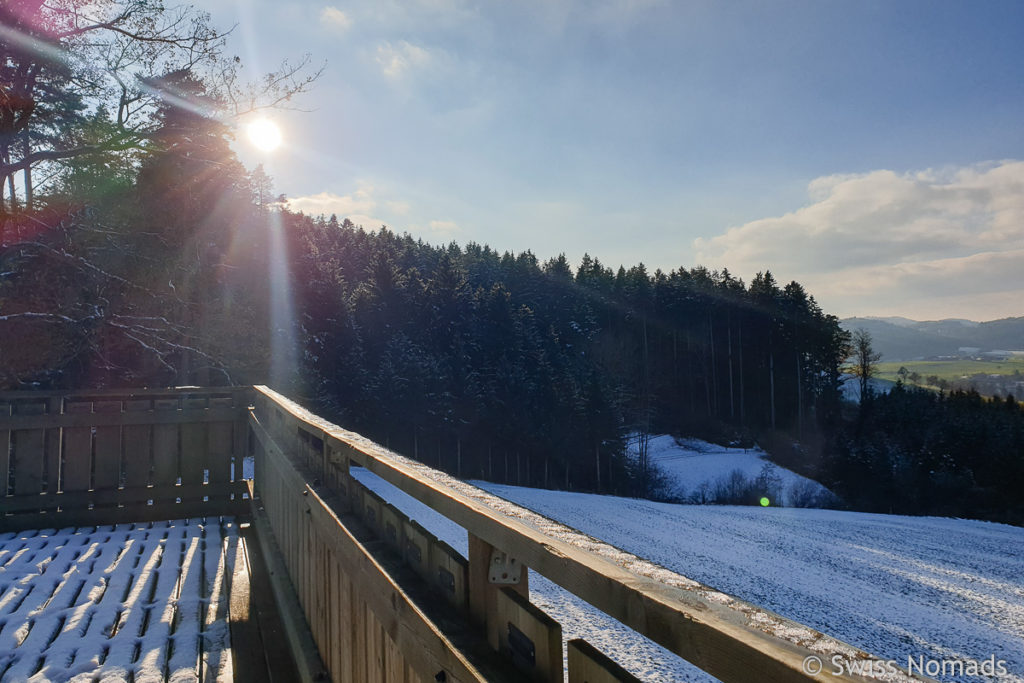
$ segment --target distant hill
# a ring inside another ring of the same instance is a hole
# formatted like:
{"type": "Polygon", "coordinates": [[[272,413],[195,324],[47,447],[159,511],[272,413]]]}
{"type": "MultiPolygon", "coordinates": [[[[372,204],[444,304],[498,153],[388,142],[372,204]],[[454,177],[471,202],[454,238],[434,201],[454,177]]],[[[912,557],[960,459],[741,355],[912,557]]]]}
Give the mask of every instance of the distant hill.
{"type": "Polygon", "coordinates": [[[979,353],[998,350],[1011,351],[1024,351],[1024,317],[1009,318],[986,322],[979,322],[961,319],[947,319],[936,321],[916,321],[900,317],[855,317],[842,320],[840,324],[845,329],[851,331],[864,327],[872,336],[875,350],[881,353],[884,361],[912,360],[938,356],[954,356],[962,348],[977,348],[979,353]]]}

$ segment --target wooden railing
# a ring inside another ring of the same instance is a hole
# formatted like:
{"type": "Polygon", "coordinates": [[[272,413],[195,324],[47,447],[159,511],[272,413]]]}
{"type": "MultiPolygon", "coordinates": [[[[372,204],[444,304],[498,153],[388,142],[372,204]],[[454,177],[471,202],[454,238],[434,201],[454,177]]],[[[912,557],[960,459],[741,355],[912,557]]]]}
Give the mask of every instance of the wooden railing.
{"type": "MultiPolygon", "coordinates": [[[[833,654],[847,660],[872,659],[867,653],[749,603],[722,594],[403,457],[321,419],[266,387],[256,387],[251,423],[256,445],[255,501],[262,537],[274,537],[319,654],[326,674],[334,681],[408,681],[563,680],[562,634],[559,625],[529,602],[527,566],[609,615],[723,681],[813,681],[814,666],[805,672],[805,658],[816,657],[828,667],[833,654]],[[360,465],[467,529],[469,558],[460,555],[350,476],[349,464],[360,465]]],[[[582,639],[568,642],[568,680],[596,682],[636,680],[582,639]]],[[[316,656],[307,659],[306,679],[318,678],[316,656]]],[[[899,672],[890,680],[918,680],[899,672]]],[[[830,680],[861,680],[856,677],[828,676],[830,680]]]]}
{"type": "MultiPolygon", "coordinates": [[[[73,393],[0,393],[0,529],[58,527],[232,514],[250,519],[282,621],[292,658],[302,679],[350,682],[564,680],[561,626],[529,601],[529,567],[636,631],[724,681],[808,681],[815,677],[804,669],[805,658],[872,659],[869,655],[814,630],[675,574],[390,451],[321,419],[265,387],[73,393]],[[469,557],[464,557],[350,475],[352,463],[364,467],[467,530],[469,557]],[[243,457],[255,455],[255,481],[243,481],[243,457]]],[[[595,683],[636,679],[583,640],[567,643],[568,680],[595,683]]],[[[247,604],[232,593],[232,621],[246,625],[247,604]]],[[[264,649],[279,645],[265,633],[260,636],[264,649]]],[[[901,673],[888,680],[913,680],[901,673]]]]}
{"type": "Polygon", "coordinates": [[[252,387],[241,388],[104,391],[87,393],[27,392],[0,392],[0,530],[154,520],[248,512],[248,491],[242,479],[242,460],[247,448],[247,416],[252,387]]]}

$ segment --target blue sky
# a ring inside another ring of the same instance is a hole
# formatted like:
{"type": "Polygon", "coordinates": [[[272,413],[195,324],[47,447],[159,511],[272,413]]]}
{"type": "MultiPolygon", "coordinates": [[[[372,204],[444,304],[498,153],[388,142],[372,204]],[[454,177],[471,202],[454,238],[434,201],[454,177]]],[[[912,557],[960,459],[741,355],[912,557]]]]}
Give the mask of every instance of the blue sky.
{"type": "Polygon", "coordinates": [[[275,113],[288,144],[271,154],[258,155],[239,139],[239,153],[250,167],[261,160],[295,209],[350,217],[370,229],[383,223],[433,242],[478,241],[502,250],[532,250],[543,259],[563,252],[575,262],[587,251],[613,267],[642,261],[651,269],[699,265],[728,269],[747,280],[761,269],[804,283],[827,311],[839,314],[990,318],[1024,314],[1024,163],[1024,72],[1024,2],[664,2],[657,0],[480,2],[452,0],[292,2],[218,0],[208,6],[218,24],[239,24],[229,44],[255,73],[305,53],[328,65],[317,85],[298,105],[311,111],[275,113]]]}

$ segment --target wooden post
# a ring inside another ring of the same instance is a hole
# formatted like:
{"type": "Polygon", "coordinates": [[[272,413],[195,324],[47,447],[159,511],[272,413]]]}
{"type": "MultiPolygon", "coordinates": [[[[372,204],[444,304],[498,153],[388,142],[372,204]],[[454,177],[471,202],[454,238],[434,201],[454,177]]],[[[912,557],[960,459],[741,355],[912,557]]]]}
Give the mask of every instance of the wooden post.
{"type": "Polygon", "coordinates": [[[490,582],[490,569],[494,547],[470,532],[468,536],[469,586],[469,599],[471,616],[476,623],[487,628],[488,641],[493,649],[498,650],[500,646],[498,634],[499,626],[497,615],[497,594],[500,588],[507,587],[528,599],[529,595],[528,584],[528,568],[524,565],[520,565],[520,574],[518,584],[496,584],[490,582]]]}

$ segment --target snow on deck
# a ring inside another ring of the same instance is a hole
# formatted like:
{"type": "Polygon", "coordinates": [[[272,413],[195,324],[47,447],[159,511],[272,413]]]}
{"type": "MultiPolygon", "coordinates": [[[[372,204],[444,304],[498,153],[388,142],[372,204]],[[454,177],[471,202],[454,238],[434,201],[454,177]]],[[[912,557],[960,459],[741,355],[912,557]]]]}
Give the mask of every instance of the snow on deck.
{"type": "Polygon", "coordinates": [[[0,681],[105,681],[148,682],[232,681],[228,617],[228,583],[238,541],[237,528],[232,521],[210,519],[205,523],[198,519],[73,529],[31,531],[0,534],[0,681]]]}

